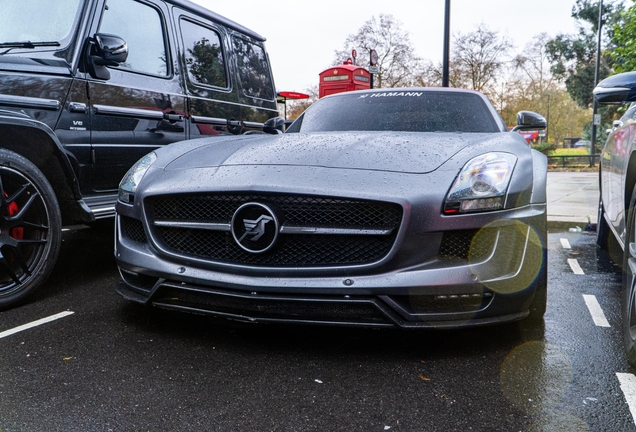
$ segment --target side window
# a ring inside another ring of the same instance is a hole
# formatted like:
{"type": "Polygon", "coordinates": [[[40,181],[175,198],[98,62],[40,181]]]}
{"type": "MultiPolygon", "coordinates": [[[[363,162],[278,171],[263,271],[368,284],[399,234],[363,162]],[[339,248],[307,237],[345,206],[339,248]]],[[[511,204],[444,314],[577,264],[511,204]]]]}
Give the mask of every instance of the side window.
{"type": "Polygon", "coordinates": [[[631,103],[628,109],[625,113],[621,118],[620,120],[624,122],[628,121],[629,120],[636,120],[636,103],[631,103]]]}
{"type": "Polygon", "coordinates": [[[168,72],[167,65],[167,53],[161,16],[158,10],[143,3],[132,0],[107,0],[107,7],[103,14],[100,25],[99,32],[117,35],[125,40],[129,49],[129,54],[126,62],[118,67],[149,74],[166,76],[168,72]]]}
{"type": "Polygon", "coordinates": [[[268,63],[264,49],[260,46],[238,37],[234,37],[234,44],[242,90],[245,95],[257,98],[268,100],[274,99],[274,90],[268,63]]]}
{"type": "Polygon", "coordinates": [[[188,74],[191,81],[195,83],[216,87],[227,88],[228,86],[224,55],[219,34],[215,31],[184,19],[181,19],[181,30],[184,47],[184,53],[188,74]]]}

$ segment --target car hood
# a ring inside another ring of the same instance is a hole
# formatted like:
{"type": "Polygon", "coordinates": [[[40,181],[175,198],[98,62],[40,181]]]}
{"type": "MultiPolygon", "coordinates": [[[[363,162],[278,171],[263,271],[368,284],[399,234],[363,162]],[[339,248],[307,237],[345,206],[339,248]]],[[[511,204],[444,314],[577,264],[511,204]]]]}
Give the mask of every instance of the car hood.
{"type": "Polygon", "coordinates": [[[231,139],[204,139],[208,142],[178,156],[165,167],[170,170],[225,166],[248,165],[270,165],[320,167],[413,173],[424,173],[434,171],[455,154],[466,147],[505,148],[506,141],[513,141],[511,134],[503,133],[475,134],[458,133],[367,132],[338,132],[327,133],[268,135],[257,135],[238,137],[231,139]]]}

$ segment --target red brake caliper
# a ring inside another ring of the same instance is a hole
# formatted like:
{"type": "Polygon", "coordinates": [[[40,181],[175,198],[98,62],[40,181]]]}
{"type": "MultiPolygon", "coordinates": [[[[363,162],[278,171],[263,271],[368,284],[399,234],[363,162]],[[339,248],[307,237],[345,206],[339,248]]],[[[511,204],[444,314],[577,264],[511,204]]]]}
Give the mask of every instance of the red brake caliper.
{"type": "MultiPolygon", "coordinates": [[[[12,227],[9,233],[11,237],[18,240],[22,240],[24,237],[24,227],[12,227]]],[[[9,204],[7,208],[8,216],[13,216],[18,213],[19,209],[18,205],[14,201],[9,204]]],[[[3,192],[5,199],[9,195],[5,192],[3,192]]]]}

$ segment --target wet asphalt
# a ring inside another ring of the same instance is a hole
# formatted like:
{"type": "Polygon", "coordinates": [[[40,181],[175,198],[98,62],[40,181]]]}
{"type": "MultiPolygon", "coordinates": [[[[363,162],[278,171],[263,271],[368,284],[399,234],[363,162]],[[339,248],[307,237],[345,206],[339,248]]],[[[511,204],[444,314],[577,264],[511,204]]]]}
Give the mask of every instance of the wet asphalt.
{"type": "Polygon", "coordinates": [[[0,431],[463,431],[636,431],[631,414],[615,374],[630,371],[624,356],[620,327],[620,271],[605,259],[597,259],[593,234],[556,227],[549,234],[549,296],[544,325],[522,330],[517,324],[466,330],[412,332],[332,328],[234,324],[205,317],[143,308],[126,302],[113,289],[119,278],[112,255],[112,235],[110,222],[99,227],[66,233],[60,262],[45,288],[28,304],[0,313],[0,332],[68,310],[74,314],[0,339],[0,431]],[[611,327],[596,326],[582,296],[595,295],[611,327]],[[576,259],[584,274],[575,274],[567,260],[576,259]]]}

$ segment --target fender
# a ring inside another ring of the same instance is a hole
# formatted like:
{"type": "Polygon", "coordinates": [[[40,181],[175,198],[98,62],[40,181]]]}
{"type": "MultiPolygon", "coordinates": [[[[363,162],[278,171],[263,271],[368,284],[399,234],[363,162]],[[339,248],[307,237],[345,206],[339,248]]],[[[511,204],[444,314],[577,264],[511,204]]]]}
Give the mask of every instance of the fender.
{"type": "Polygon", "coordinates": [[[22,155],[32,161],[43,173],[47,178],[55,191],[63,211],[67,216],[75,221],[89,222],[94,220],[92,214],[82,199],[79,182],[63,147],[55,133],[49,126],[22,113],[3,110],[0,110],[0,146],[22,155]]]}

